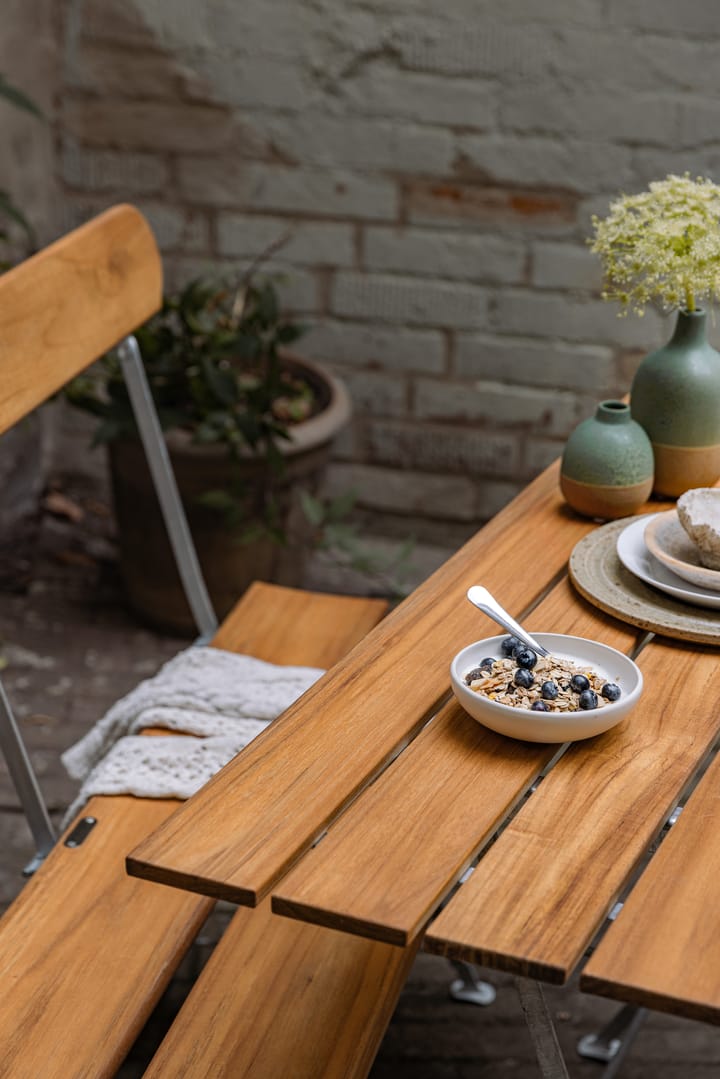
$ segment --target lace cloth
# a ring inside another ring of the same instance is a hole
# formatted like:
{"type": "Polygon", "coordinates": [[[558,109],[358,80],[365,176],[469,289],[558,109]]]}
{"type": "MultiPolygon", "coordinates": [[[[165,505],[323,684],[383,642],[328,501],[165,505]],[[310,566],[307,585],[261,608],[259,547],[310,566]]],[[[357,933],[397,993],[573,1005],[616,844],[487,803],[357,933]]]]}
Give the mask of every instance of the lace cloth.
{"type": "Polygon", "coordinates": [[[71,778],[83,781],[79,793],[65,815],[66,824],[91,795],[130,793],[142,797],[189,797],[314,683],[325,672],[317,668],[278,665],[214,648],[197,646],[182,651],[162,667],[158,674],[144,681],[114,705],[81,740],[62,754],[62,761],[71,778]],[[161,727],[195,737],[170,736],[140,737],[136,732],[149,727],[161,727]]]}

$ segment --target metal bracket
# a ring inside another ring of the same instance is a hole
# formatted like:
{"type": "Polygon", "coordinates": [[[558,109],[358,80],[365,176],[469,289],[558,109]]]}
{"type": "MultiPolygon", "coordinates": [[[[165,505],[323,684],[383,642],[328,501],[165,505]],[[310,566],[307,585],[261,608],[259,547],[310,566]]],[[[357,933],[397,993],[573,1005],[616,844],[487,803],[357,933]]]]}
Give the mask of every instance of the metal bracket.
{"type": "Polygon", "coordinates": [[[476,974],[475,968],[470,964],[459,960],[450,960],[452,965],[460,976],[449,985],[449,992],[452,998],[458,1001],[470,1003],[484,1007],[493,1003],[496,998],[496,990],[492,985],[479,979],[476,974]]]}
{"type": "Polygon", "coordinates": [[[603,1079],[612,1079],[630,1048],[635,1037],[647,1013],[646,1009],[636,1007],[632,1005],[624,1005],[602,1029],[595,1034],[584,1035],[577,1044],[577,1052],[583,1058],[597,1061],[611,1065],[603,1075],[603,1079]]]}

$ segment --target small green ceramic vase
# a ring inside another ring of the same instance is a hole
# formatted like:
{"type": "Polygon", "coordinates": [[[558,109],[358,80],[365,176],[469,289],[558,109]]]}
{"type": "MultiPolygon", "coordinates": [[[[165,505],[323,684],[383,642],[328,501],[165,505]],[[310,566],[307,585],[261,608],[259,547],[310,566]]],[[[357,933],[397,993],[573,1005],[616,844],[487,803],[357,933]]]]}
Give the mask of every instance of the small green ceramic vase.
{"type": "Polygon", "coordinates": [[[629,405],[620,401],[610,400],[599,403],[594,417],[582,421],[569,437],[562,459],[560,486],[566,501],[581,514],[595,518],[612,519],[631,515],[637,512],[649,498],[653,484],[653,454],[650,441],[644,430],[632,417],[629,405]]]}
{"type": "Polygon", "coordinates": [[[706,313],[679,311],[674,334],[667,345],[644,358],[637,371],[631,389],[632,415],[645,429],[652,442],[655,460],[655,489],[657,493],[675,497],[692,488],[713,486],[720,475],[720,354],[708,343],[706,335],[706,313]]]}

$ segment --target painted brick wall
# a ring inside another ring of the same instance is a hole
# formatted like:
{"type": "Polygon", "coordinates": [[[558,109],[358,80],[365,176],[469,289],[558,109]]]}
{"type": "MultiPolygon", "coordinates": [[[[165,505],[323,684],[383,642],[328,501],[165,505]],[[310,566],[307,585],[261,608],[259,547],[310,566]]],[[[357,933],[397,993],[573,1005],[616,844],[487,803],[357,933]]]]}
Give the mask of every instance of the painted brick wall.
{"type": "Polygon", "coordinates": [[[599,298],[599,269],[585,245],[592,211],[604,212],[613,193],[639,188],[672,170],[720,176],[720,104],[717,98],[718,19],[713,0],[492,0],[253,0],[67,0],[56,5],[55,21],[59,54],[55,229],[64,229],[118,198],[134,200],[150,217],[164,252],[171,284],[212,266],[241,267],[281,236],[289,237],[270,267],[286,273],[285,300],[315,326],[303,347],[346,377],[355,401],[355,422],[339,444],[330,487],[355,487],[371,527],[454,546],[558,454],[568,433],[599,399],[625,392],[640,354],[663,339],[669,328],[656,315],[620,320],[599,298]]]}

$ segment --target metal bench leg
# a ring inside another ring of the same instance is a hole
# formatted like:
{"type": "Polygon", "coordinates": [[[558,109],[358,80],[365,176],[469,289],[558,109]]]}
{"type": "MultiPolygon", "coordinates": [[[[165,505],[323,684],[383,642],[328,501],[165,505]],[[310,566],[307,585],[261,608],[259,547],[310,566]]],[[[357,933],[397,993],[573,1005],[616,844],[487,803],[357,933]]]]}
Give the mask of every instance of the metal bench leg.
{"type": "Polygon", "coordinates": [[[470,964],[460,960],[448,960],[460,976],[449,985],[449,992],[453,999],[482,1006],[488,1006],[496,1000],[496,990],[492,985],[478,978],[475,967],[470,964]]]}
{"type": "Polygon", "coordinates": [[[516,978],[515,982],[522,1009],[535,1050],[543,1079],[570,1079],[555,1029],[540,983],[527,978],[516,978]]]}
{"type": "Polygon", "coordinates": [[[627,1054],[647,1014],[648,1010],[625,1004],[601,1030],[594,1034],[587,1035],[578,1040],[577,1053],[584,1058],[605,1062],[608,1066],[603,1073],[602,1079],[611,1079],[616,1075],[623,1060],[627,1054]]]}

